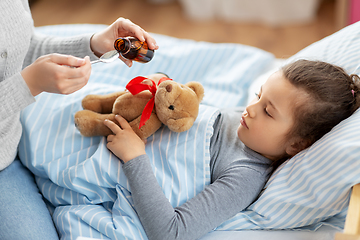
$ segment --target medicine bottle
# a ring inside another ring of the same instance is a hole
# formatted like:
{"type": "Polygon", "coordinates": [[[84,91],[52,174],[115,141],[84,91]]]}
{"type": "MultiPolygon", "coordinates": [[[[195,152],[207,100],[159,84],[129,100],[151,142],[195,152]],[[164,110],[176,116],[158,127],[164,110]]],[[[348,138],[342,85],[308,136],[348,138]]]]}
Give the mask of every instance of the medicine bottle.
{"type": "Polygon", "coordinates": [[[154,50],[149,49],[147,44],[148,43],[139,41],[137,38],[133,37],[126,37],[124,38],[120,38],[116,39],[114,43],[114,47],[123,57],[127,59],[132,60],[143,63],[149,62],[153,57],[154,55],[154,50]]]}

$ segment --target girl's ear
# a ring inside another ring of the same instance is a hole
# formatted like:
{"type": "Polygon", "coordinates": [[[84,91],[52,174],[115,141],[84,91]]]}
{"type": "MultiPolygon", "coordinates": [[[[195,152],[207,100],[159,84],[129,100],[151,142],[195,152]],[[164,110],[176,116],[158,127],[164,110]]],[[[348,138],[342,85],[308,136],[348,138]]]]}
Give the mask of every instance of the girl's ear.
{"type": "Polygon", "coordinates": [[[285,150],[286,152],[289,156],[293,156],[300,152],[301,151],[305,149],[309,146],[309,142],[308,140],[300,139],[296,139],[298,140],[290,141],[288,146],[287,146],[285,150]]]}

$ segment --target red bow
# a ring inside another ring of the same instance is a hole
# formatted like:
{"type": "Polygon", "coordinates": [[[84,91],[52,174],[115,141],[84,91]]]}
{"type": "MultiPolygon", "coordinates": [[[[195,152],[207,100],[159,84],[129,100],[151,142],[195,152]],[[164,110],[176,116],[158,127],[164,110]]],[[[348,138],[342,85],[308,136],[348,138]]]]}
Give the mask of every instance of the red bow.
{"type": "MultiPolygon", "coordinates": [[[[140,76],[133,78],[126,86],[126,87],[132,95],[135,95],[143,91],[148,90],[152,93],[153,97],[149,100],[144,109],[140,120],[139,129],[141,128],[150,117],[155,104],[154,98],[157,90],[157,87],[154,81],[150,79],[140,76]],[[149,80],[153,83],[150,85],[142,82],[145,80],[149,80]]],[[[164,77],[159,80],[158,86],[161,82],[168,80],[172,80],[172,79],[165,77],[164,77]]]]}

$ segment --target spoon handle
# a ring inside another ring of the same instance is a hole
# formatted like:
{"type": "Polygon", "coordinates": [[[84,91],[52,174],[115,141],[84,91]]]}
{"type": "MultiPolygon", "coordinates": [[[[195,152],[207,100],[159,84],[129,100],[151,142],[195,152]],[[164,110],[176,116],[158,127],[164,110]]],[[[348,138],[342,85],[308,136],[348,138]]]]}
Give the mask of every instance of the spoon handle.
{"type": "Polygon", "coordinates": [[[98,60],[94,60],[89,63],[93,64],[97,63],[101,61],[99,58],[98,60]]]}

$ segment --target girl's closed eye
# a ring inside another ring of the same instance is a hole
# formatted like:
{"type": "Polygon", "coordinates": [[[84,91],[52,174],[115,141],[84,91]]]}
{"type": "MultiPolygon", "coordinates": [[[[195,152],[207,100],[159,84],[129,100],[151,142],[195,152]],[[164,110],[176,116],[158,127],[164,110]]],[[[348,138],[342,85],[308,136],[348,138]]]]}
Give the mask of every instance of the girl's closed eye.
{"type": "MultiPolygon", "coordinates": [[[[265,106],[264,111],[266,114],[267,115],[270,117],[272,117],[268,111],[267,110],[265,106]]],[[[261,97],[259,93],[255,93],[255,95],[258,99],[259,100],[260,100],[260,96],[261,97]]]]}
{"type": "Polygon", "coordinates": [[[265,106],[264,111],[269,117],[272,117],[267,110],[265,106]]]}

